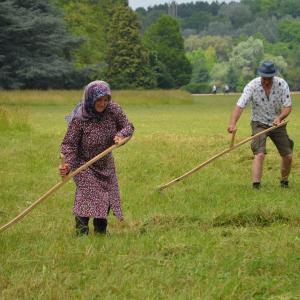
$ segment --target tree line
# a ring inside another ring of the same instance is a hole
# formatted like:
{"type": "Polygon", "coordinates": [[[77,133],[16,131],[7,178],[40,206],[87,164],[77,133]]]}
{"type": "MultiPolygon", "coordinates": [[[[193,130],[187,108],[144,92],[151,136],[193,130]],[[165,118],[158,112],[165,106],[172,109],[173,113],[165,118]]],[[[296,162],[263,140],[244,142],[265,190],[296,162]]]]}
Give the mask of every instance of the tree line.
{"type": "MultiPolygon", "coordinates": [[[[190,82],[184,87],[193,92],[209,92],[215,83],[220,89],[227,83],[233,91],[240,91],[248,80],[256,76],[256,68],[260,62],[266,59],[271,59],[278,65],[281,76],[285,77],[293,90],[300,90],[300,0],[242,0],[238,2],[224,3],[215,1],[210,4],[204,1],[200,1],[183,4],[178,4],[177,10],[180,27],[184,40],[186,54],[192,66],[192,76],[190,82]]],[[[147,31],[148,26],[156,22],[162,13],[167,11],[168,5],[155,5],[147,9],[141,8],[136,9],[143,31],[147,31]]]]}
{"type": "Polygon", "coordinates": [[[255,68],[263,59],[272,59],[280,68],[280,72],[288,81],[292,89],[299,90],[300,62],[300,0],[242,0],[238,2],[224,3],[199,1],[178,5],[178,17],[174,18],[167,15],[168,5],[158,5],[147,9],[139,8],[134,12],[124,0],[2,0],[0,6],[0,88],[9,89],[36,88],[40,89],[57,88],[82,88],[87,82],[98,78],[107,80],[114,89],[184,88],[192,92],[209,92],[213,84],[220,86],[228,84],[232,90],[239,91],[248,80],[255,75],[255,68]]]}
{"type": "Polygon", "coordinates": [[[165,14],[142,36],[137,14],[128,5],[128,1],[118,0],[5,0],[0,2],[0,88],[7,89],[36,88],[40,89],[57,88],[80,88],[89,81],[99,78],[107,80],[114,89],[143,88],[176,88],[189,83],[192,68],[185,54],[184,43],[178,22],[165,14]]]}

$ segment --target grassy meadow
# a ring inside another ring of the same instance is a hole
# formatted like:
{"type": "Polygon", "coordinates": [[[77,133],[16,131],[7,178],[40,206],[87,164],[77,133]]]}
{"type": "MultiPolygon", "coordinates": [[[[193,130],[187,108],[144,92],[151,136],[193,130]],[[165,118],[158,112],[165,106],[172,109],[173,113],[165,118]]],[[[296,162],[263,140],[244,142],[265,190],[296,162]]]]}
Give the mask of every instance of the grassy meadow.
{"type": "MultiPolygon", "coordinates": [[[[74,234],[74,221],[72,210],[75,187],[71,181],[37,207],[19,223],[0,234],[0,299],[300,299],[300,155],[299,151],[300,135],[300,95],[293,95],[294,110],[289,118],[288,130],[295,143],[294,163],[290,179],[290,189],[281,190],[279,186],[279,155],[269,140],[261,191],[251,189],[251,169],[252,155],[249,144],[244,145],[210,164],[198,172],[160,193],[156,191],[157,186],[166,183],[227,148],[230,143],[230,136],[226,131],[230,114],[239,95],[218,95],[194,96],[178,91],[116,91],[113,95],[114,100],[119,102],[137,129],[130,143],[114,151],[120,187],[125,221],[122,225],[111,215],[109,219],[109,237],[90,236],[78,238],[74,234]]],[[[58,182],[59,147],[67,126],[64,118],[81,97],[81,91],[26,91],[14,92],[0,91],[0,226],[12,219],[58,182]]],[[[250,109],[248,108],[239,120],[236,143],[250,136],[250,109]]]]}

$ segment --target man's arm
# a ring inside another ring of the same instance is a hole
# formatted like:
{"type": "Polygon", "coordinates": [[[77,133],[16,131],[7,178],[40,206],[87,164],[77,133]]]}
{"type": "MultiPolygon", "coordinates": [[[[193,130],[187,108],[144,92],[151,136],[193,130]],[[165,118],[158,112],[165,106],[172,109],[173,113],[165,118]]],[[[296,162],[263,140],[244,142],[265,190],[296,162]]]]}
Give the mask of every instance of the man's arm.
{"type": "Polygon", "coordinates": [[[279,116],[278,116],[274,119],[273,124],[275,126],[279,125],[290,113],[292,109],[292,107],[290,106],[288,107],[283,107],[281,112],[279,116]]]}
{"type": "Polygon", "coordinates": [[[243,111],[243,110],[247,105],[251,99],[252,98],[253,90],[253,85],[250,81],[245,87],[242,94],[238,100],[236,106],[233,111],[231,115],[229,125],[227,129],[228,132],[231,133],[235,132],[237,130],[236,128],[236,124],[240,117],[243,111]]]}
{"type": "Polygon", "coordinates": [[[236,124],[240,117],[244,109],[239,106],[237,104],[233,111],[231,115],[231,116],[228,128],[227,129],[228,132],[231,133],[235,131],[236,131],[236,124]]]}

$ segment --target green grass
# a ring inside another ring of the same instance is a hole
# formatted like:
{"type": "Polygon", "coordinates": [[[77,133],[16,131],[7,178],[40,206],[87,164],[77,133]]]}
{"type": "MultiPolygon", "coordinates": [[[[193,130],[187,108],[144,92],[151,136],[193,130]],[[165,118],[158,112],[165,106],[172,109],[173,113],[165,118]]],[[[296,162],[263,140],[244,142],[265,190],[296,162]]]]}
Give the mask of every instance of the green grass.
{"type": "MultiPolygon", "coordinates": [[[[126,221],[121,226],[112,215],[109,219],[109,237],[88,236],[80,239],[74,236],[74,223],[72,212],[74,184],[68,183],[35,209],[19,223],[0,234],[0,299],[300,299],[300,215],[299,186],[300,95],[293,95],[294,109],[289,119],[288,130],[295,143],[294,163],[290,179],[290,189],[284,190],[279,189],[279,157],[274,146],[268,141],[268,154],[265,161],[262,190],[254,191],[251,187],[251,166],[252,156],[249,144],[244,145],[210,164],[195,174],[159,193],[156,188],[182,174],[228,147],[231,139],[226,130],[230,114],[239,95],[192,97],[183,92],[173,91],[118,91],[112,95],[121,104],[136,128],[135,136],[127,145],[114,151],[124,212],[126,221]]],[[[0,225],[4,225],[60,180],[57,169],[59,162],[59,147],[66,130],[64,118],[80,98],[81,91],[11,92],[1,91],[0,99],[0,225]]],[[[246,109],[239,123],[236,143],[250,136],[250,110],[246,109]]]]}
{"type": "MultiPolygon", "coordinates": [[[[83,92],[78,90],[62,91],[57,92],[56,90],[44,91],[20,90],[22,91],[1,91],[0,96],[0,104],[11,105],[41,106],[46,105],[57,106],[68,105],[74,105],[80,101],[83,92]]],[[[112,92],[112,98],[122,105],[129,103],[132,105],[137,104],[185,104],[191,104],[193,101],[187,92],[182,90],[140,90],[121,90],[112,92]]]]}

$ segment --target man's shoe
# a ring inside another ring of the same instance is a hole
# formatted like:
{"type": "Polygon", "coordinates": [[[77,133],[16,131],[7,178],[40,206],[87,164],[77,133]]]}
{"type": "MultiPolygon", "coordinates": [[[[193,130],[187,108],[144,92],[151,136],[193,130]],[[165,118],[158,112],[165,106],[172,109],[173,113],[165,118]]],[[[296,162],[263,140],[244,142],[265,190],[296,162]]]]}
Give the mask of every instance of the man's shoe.
{"type": "Polygon", "coordinates": [[[259,182],[253,182],[252,186],[254,190],[255,189],[260,189],[261,185],[261,183],[259,182]]]}
{"type": "Polygon", "coordinates": [[[281,180],[280,183],[281,188],[288,188],[289,182],[286,180],[281,180]]]}

